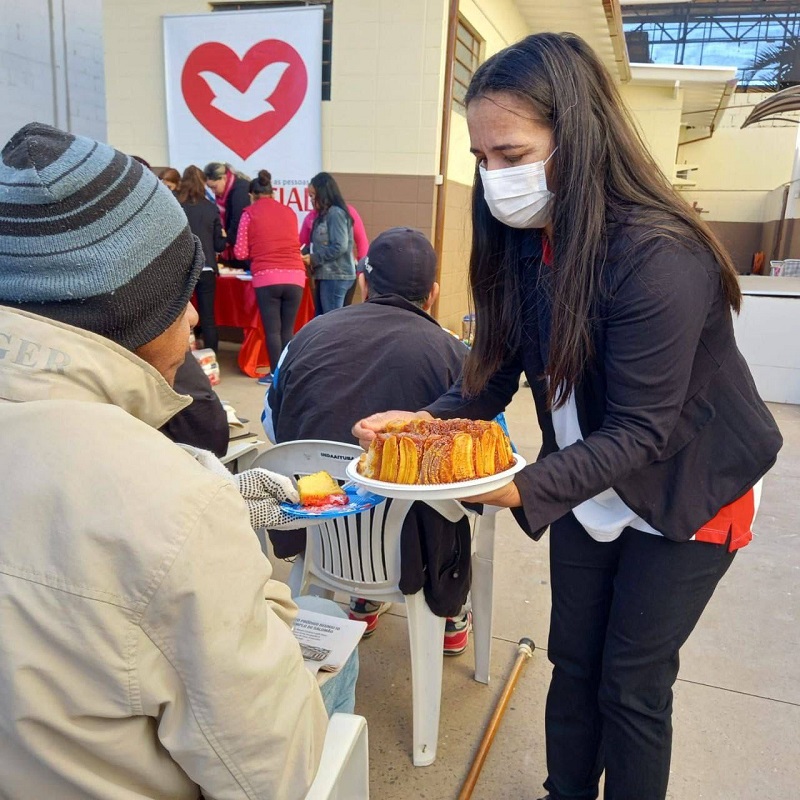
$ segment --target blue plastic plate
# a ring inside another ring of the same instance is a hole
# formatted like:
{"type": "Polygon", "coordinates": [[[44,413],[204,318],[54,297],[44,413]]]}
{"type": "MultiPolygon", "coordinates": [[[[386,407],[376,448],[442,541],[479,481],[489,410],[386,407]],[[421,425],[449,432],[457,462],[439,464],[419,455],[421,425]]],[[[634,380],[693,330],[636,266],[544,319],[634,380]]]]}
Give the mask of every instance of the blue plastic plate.
{"type": "Polygon", "coordinates": [[[345,505],[322,509],[304,507],[298,504],[281,503],[279,508],[296,519],[329,519],[347,516],[363,512],[377,506],[386,499],[382,496],[368,492],[355,486],[348,486],[345,491],[350,501],[345,505]]]}

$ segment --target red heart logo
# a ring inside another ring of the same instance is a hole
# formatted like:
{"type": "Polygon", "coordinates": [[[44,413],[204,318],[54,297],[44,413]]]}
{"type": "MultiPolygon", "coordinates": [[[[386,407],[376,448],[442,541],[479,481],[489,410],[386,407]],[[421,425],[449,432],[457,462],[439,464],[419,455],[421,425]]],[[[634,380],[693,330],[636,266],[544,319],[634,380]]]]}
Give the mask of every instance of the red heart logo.
{"type": "Polygon", "coordinates": [[[216,138],[245,160],[274,137],[292,119],[305,98],[308,82],[305,65],[299,53],[289,44],[280,40],[271,39],[257,43],[240,59],[232,49],[218,42],[209,42],[199,45],[189,55],[182,70],[181,87],[187,106],[198,122],[216,138]]]}

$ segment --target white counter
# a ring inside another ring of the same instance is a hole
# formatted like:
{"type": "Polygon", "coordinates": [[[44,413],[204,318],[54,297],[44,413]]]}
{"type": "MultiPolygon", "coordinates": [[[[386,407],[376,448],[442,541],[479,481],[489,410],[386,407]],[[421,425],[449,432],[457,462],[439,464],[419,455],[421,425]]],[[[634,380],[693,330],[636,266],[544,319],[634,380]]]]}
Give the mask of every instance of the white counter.
{"type": "Polygon", "coordinates": [[[772,402],[800,404],[800,277],[788,277],[740,276],[740,285],[744,296],[740,316],[734,316],[734,328],[737,344],[749,365],[759,391],[764,399],[772,402]]]}
{"type": "Polygon", "coordinates": [[[784,297],[800,297],[800,277],[772,277],[753,275],[744,275],[739,277],[741,290],[744,295],[750,295],[784,297]]]}

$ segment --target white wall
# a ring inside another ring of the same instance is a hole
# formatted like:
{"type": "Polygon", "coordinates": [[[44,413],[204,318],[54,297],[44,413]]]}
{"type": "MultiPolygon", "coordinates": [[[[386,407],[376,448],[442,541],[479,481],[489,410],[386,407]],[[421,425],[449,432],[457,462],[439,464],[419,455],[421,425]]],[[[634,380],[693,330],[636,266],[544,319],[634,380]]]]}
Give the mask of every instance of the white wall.
{"type": "MultiPolygon", "coordinates": [[[[105,75],[107,90],[106,104],[109,142],[120,150],[141,156],[154,166],[166,166],[168,162],[163,45],[161,15],[209,12],[209,6],[201,0],[135,0],[103,0],[103,31],[105,51],[105,75]]],[[[208,160],[215,160],[213,153],[208,160]]]]}
{"type": "MultiPolygon", "coordinates": [[[[441,271],[441,289],[438,311],[439,322],[452,330],[459,331],[462,317],[469,309],[467,282],[468,263],[471,244],[471,189],[475,167],[475,158],[470,152],[469,134],[465,116],[454,109],[451,113],[451,124],[447,173],[447,188],[441,271]]],[[[513,0],[460,0],[460,13],[483,40],[482,56],[484,60],[529,34],[529,29],[513,0]]],[[[444,77],[444,59],[442,59],[441,84],[444,77]]]]}
{"type": "Polygon", "coordinates": [[[774,121],[761,123],[742,129],[741,125],[756,104],[771,95],[764,93],[737,93],[732,96],[729,107],[723,114],[712,138],[682,145],[678,149],[678,163],[694,164],[701,168],[695,173],[697,182],[696,191],[769,191],[791,179],[798,125],[790,122],[774,121]]]}
{"type": "Polygon", "coordinates": [[[767,204],[772,190],[791,181],[798,126],[790,122],[773,121],[762,123],[743,129],[741,125],[754,106],[770,95],[763,93],[735,93],[731,99],[730,106],[723,114],[712,138],[682,145],[678,149],[678,162],[699,166],[690,174],[697,184],[685,190],[684,195],[690,203],[695,201],[706,210],[705,221],[765,222],[775,218],[767,204]]]}
{"type": "Polygon", "coordinates": [[[48,123],[73,132],[105,140],[106,130],[103,61],[101,0],[0,0],[0,96],[3,112],[0,116],[0,142],[4,143],[18,128],[31,121],[48,123]]]}
{"type": "Polygon", "coordinates": [[[643,139],[656,162],[669,181],[673,178],[680,129],[682,102],[682,91],[658,87],[624,84],[619,87],[621,96],[627,105],[643,139]]]}
{"type": "MultiPolygon", "coordinates": [[[[513,0],[482,0],[478,4],[472,0],[460,0],[460,13],[484,41],[483,52],[483,61],[508,46],[528,35],[530,31],[513,0]]],[[[447,179],[472,186],[475,166],[474,156],[470,153],[469,135],[465,117],[457,111],[452,111],[447,179]]]]}
{"type": "Polygon", "coordinates": [[[66,13],[66,57],[69,106],[68,123],[71,131],[102,140],[106,139],[106,116],[103,37],[102,20],[102,0],[54,0],[54,6],[63,5],[66,13]]]}
{"type": "Polygon", "coordinates": [[[333,10],[332,101],[323,104],[323,168],[336,172],[406,175],[433,175],[436,171],[438,132],[441,122],[442,74],[446,31],[445,0],[335,0],[333,10]]]}

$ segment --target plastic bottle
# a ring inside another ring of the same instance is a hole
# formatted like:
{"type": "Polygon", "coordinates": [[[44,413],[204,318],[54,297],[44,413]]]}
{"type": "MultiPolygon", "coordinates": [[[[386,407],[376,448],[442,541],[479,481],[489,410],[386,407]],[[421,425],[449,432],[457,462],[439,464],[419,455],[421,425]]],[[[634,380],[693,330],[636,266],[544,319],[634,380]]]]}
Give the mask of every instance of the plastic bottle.
{"type": "Polygon", "coordinates": [[[462,319],[462,325],[461,340],[468,344],[471,344],[474,336],[475,318],[475,314],[466,314],[462,319]]]}

